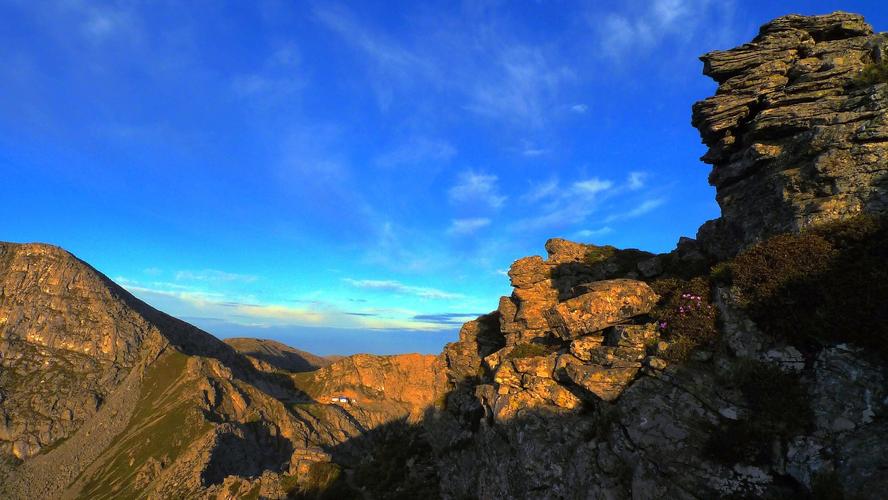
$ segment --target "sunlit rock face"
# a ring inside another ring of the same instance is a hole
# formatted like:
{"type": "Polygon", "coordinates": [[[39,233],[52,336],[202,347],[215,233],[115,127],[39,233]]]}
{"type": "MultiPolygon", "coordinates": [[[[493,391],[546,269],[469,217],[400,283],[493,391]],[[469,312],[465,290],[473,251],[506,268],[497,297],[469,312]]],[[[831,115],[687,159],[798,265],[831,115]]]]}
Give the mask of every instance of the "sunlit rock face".
{"type": "Polygon", "coordinates": [[[141,316],[126,308],[98,273],[60,248],[47,245],[29,244],[23,245],[0,243],[0,389],[3,395],[0,410],[0,452],[9,452],[21,460],[39,453],[41,449],[67,436],[100,407],[109,391],[119,383],[136,360],[142,341],[151,331],[151,327],[141,316]]]}
{"type": "Polygon", "coordinates": [[[512,296],[501,298],[499,310],[464,325],[459,341],[446,346],[443,356],[454,391],[450,399],[459,405],[477,396],[474,408],[502,423],[536,411],[558,413],[577,411],[586,401],[615,400],[637,375],[646,356],[646,345],[658,342],[658,330],[645,317],[659,298],[646,283],[627,277],[638,277],[638,263],[651,257],[641,252],[634,254],[638,261],[627,264],[610,255],[613,249],[552,238],[545,244],[548,256],[545,260],[538,256],[522,258],[514,263],[509,272],[514,290],[512,296]],[[471,395],[463,392],[465,381],[477,383],[471,395]]]}
{"type": "Polygon", "coordinates": [[[709,150],[702,160],[713,165],[709,180],[716,189],[722,216],[704,225],[697,236],[706,249],[717,256],[728,256],[765,237],[819,223],[844,219],[862,212],[880,212],[888,209],[888,84],[857,85],[854,80],[867,64],[885,61],[888,41],[885,34],[876,34],[860,15],[836,13],[816,17],[786,16],[765,24],[752,42],[727,51],[715,51],[702,56],[704,72],[720,84],[715,95],[693,105],[693,120],[709,150]]]}

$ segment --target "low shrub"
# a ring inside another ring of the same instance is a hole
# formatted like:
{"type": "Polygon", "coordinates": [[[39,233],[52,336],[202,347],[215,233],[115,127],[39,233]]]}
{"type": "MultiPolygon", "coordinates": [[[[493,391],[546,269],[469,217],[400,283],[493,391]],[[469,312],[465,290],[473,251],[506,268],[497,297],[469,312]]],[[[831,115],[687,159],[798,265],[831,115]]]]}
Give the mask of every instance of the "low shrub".
{"type": "Polygon", "coordinates": [[[593,268],[606,263],[611,265],[609,275],[615,276],[619,276],[638,271],[637,267],[638,263],[654,256],[654,254],[636,249],[618,249],[609,245],[603,246],[592,246],[587,252],[585,256],[585,263],[593,268]]]}
{"type": "Polygon", "coordinates": [[[687,281],[675,278],[660,279],[651,283],[651,287],[661,298],[651,314],[657,321],[658,326],[663,338],[671,344],[664,356],[671,361],[681,361],[686,359],[695,348],[711,343],[718,337],[717,310],[711,303],[711,287],[708,279],[699,277],[687,281]]]}
{"type": "Polygon", "coordinates": [[[507,359],[518,359],[542,356],[546,356],[554,352],[558,349],[553,346],[549,346],[541,344],[531,343],[521,343],[523,344],[518,344],[506,355],[507,359]]]}
{"type": "Polygon", "coordinates": [[[863,69],[855,78],[852,82],[852,85],[856,87],[865,87],[880,83],[888,83],[888,61],[883,61],[880,63],[873,63],[866,66],[863,69]]]}
{"type": "Polygon", "coordinates": [[[618,249],[610,245],[598,246],[590,246],[590,248],[587,252],[585,258],[585,263],[591,266],[605,261],[614,256],[618,249]]]}
{"type": "Polygon", "coordinates": [[[734,285],[742,305],[761,329],[770,335],[783,338],[799,346],[816,346],[824,342],[852,342],[888,355],[888,268],[888,223],[884,217],[860,216],[851,220],[824,225],[800,234],[775,236],[748,249],[726,264],[719,277],[734,285]]]}

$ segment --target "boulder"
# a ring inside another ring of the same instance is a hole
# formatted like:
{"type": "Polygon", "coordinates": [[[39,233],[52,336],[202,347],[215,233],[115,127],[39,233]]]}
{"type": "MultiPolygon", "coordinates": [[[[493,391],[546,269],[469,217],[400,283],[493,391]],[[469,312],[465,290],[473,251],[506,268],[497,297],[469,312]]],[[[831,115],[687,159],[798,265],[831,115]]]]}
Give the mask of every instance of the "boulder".
{"type": "Polygon", "coordinates": [[[568,364],[565,369],[567,376],[577,385],[589,391],[600,399],[611,402],[617,398],[634,378],[640,369],[640,365],[608,368],[597,365],[588,365],[568,364]]]}
{"type": "Polygon", "coordinates": [[[585,293],[577,297],[559,303],[546,314],[549,325],[555,334],[565,340],[573,339],[599,331],[650,311],[659,299],[655,292],[644,282],[626,279],[618,279],[595,282],[584,286],[585,293]]]}

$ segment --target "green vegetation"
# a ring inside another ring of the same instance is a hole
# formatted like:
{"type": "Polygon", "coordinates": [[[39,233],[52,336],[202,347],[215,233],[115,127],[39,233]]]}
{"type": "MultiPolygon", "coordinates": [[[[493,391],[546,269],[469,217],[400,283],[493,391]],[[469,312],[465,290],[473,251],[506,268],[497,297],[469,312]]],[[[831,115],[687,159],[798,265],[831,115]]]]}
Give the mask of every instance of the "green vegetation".
{"type": "Polygon", "coordinates": [[[800,348],[816,348],[826,342],[852,342],[888,356],[888,274],[888,219],[862,215],[850,220],[822,225],[799,234],[778,235],[751,247],[732,259],[717,264],[701,276],[688,279],[673,277],[654,280],[649,284],[662,298],[650,315],[658,320],[661,333],[671,345],[665,356],[674,362],[684,360],[696,348],[712,342],[718,337],[717,310],[710,302],[712,283],[733,287],[740,305],[764,332],[774,337],[784,339],[800,348]]]}
{"type": "Polygon", "coordinates": [[[187,381],[184,377],[188,356],[172,350],[161,357],[146,370],[142,384],[142,393],[128,425],[105,455],[99,458],[101,465],[96,472],[85,484],[80,494],[85,498],[132,498],[137,496],[152,477],[152,472],[167,466],[173,462],[201,435],[210,430],[211,425],[204,420],[199,410],[186,395],[187,381]]]}
{"type": "Polygon", "coordinates": [[[355,493],[348,485],[342,470],[340,466],[334,463],[317,462],[310,465],[308,471],[302,479],[295,476],[290,476],[284,479],[282,486],[288,494],[288,498],[310,500],[334,500],[344,498],[355,498],[355,493]]]}
{"type": "Polygon", "coordinates": [[[625,274],[632,271],[637,271],[637,266],[640,261],[653,257],[653,254],[635,249],[618,249],[609,245],[592,247],[585,255],[585,263],[590,266],[594,267],[605,262],[613,263],[617,268],[616,274],[625,274]]]}
{"type": "Polygon", "coordinates": [[[864,67],[864,68],[855,78],[852,82],[852,85],[856,87],[865,87],[880,83],[888,83],[888,60],[877,63],[872,63],[864,67]]]}
{"type": "Polygon", "coordinates": [[[734,286],[738,293],[741,304],[764,332],[787,340],[801,347],[818,345],[824,342],[852,342],[888,356],[888,281],[888,219],[860,216],[852,220],[820,226],[801,234],[776,236],[752,247],[718,268],[718,281],[734,286]]]}
{"type": "Polygon", "coordinates": [[[711,343],[718,337],[717,310],[711,303],[711,287],[708,279],[698,277],[687,281],[675,278],[667,278],[654,281],[651,286],[661,299],[650,315],[657,319],[658,326],[664,338],[670,345],[664,357],[674,362],[686,360],[691,352],[698,347],[711,343]]]}
{"type": "Polygon", "coordinates": [[[356,484],[367,489],[372,498],[389,499],[406,499],[439,498],[437,470],[434,461],[432,448],[425,438],[424,430],[421,426],[408,423],[404,420],[399,420],[372,430],[366,436],[368,447],[367,453],[355,469],[354,478],[356,484]]]}
{"type": "Polygon", "coordinates": [[[553,346],[549,346],[535,343],[525,343],[521,344],[517,344],[506,356],[507,359],[518,359],[542,356],[546,356],[553,353],[557,348],[553,346]]]}
{"type": "Polygon", "coordinates": [[[312,372],[303,372],[288,374],[289,377],[292,381],[294,386],[308,395],[315,398],[323,389],[316,375],[316,371],[312,372]]]}
{"type": "Polygon", "coordinates": [[[585,260],[586,264],[591,266],[605,261],[614,256],[618,249],[609,245],[603,246],[594,246],[586,253],[585,260]]]}
{"type": "Polygon", "coordinates": [[[712,431],[704,451],[708,456],[726,463],[748,463],[757,464],[773,462],[773,442],[776,438],[784,440],[804,432],[813,424],[813,414],[808,404],[808,395],[797,376],[783,372],[775,366],[754,361],[743,360],[738,362],[721,383],[739,390],[747,404],[747,413],[740,420],[728,420],[712,431]]]}

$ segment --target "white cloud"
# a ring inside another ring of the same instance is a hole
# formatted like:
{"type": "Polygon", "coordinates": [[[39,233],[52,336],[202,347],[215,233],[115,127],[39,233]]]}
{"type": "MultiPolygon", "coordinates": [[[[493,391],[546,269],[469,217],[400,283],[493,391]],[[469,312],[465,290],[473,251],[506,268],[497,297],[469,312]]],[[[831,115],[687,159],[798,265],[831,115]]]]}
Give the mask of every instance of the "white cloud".
{"type": "Polygon", "coordinates": [[[290,97],[303,89],[306,83],[300,74],[299,67],[301,59],[300,53],[297,47],[290,43],[279,46],[256,71],[237,75],[232,78],[231,87],[235,94],[242,98],[248,98],[257,99],[268,104],[276,104],[282,99],[290,97]]]}
{"type": "Polygon", "coordinates": [[[534,148],[530,147],[532,148],[527,148],[522,151],[522,155],[528,157],[534,157],[541,156],[548,153],[549,149],[538,148],[534,148]]]}
{"type": "Polygon", "coordinates": [[[582,114],[586,113],[588,109],[588,105],[582,103],[573,104],[570,108],[571,111],[578,114],[582,114]]]}
{"type": "Polygon", "coordinates": [[[506,120],[518,124],[534,126],[542,125],[557,99],[560,88],[565,84],[573,81],[577,78],[571,68],[555,63],[538,47],[515,45],[494,53],[493,64],[486,67],[486,71],[467,80],[474,83],[466,89],[470,101],[466,108],[480,115],[506,120]]]}
{"type": "Polygon", "coordinates": [[[117,36],[135,36],[135,14],[125,6],[105,7],[87,4],[83,6],[76,6],[78,4],[68,4],[84,10],[80,13],[83,17],[81,28],[83,35],[93,43],[103,42],[117,36]]]}
{"type": "MultiPolygon", "coordinates": [[[[299,300],[300,306],[263,303],[252,297],[233,297],[218,292],[202,291],[172,283],[157,282],[144,284],[117,276],[116,281],[133,294],[170,314],[187,318],[193,317],[212,318],[232,324],[256,327],[283,326],[320,326],[340,328],[373,329],[440,330],[449,327],[436,321],[424,320],[421,313],[407,309],[384,309],[368,308],[358,311],[342,309],[333,304],[319,300],[299,300]]],[[[431,299],[445,293],[428,288],[431,299]]]]}
{"type": "Polygon", "coordinates": [[[210,269],[206,269],[195,271],[184,270],[176,272],[175,279],[179,281],[220,282],[253,282],[258,279],[256,276],[250,275],[231,273],[210,269]]]}
{"type": "Polygon", "coordinates": [[[612,222],[618,220],[628,219],[638,217],[647,213],[648,213],[662,205],[666,200],[662,198],[652,198],[654,199],[649,199],[642,202],[630,210],[622,213],[611,215],[604,220],[607,222],[612,222]]]}
{"type": "Polygon", "coordinates": [[[433,288],[422,287],[407,285],[395,280],[357,280],[350,278],[345,278],[343,281],[356,288],[376,290],[384,291],[398,294],[415,296],[421,298],[446,300],[462,298],[463,295],[444,291],[433,288]]]}
{"type": "Polygon", "coordinates": [[[551,179],[541,183],[535,184],[528,192],[521,196],[521,200],[530,203],[534,203],[544,199],[549,198],[557,194],[559,187],[558,179],[551,179]]]}
{"type": "Polygon", "coordinates": [[[600,228],[592,230],[586,229],[578,231],[575,236],[580,239],[587,239],[605,235],[614,231],[610,226],[605,226],[600,228]]]}
{"type": "Polygon", "coordinates": [[[528,193],[523,196],[522,200],[532,204],[537,203],[541,204],[536,214],[513,222],[510,227],[514,230],[521,231],[531,231],[564,227],[583,223],[586,219],[597,207],[600,198],[607,195],[614,185],[612,181],[592,177],[587,179],[576,181],[566,188],[560,188],[556,180],[552,180],[536,186],[528,193]]]}
{"type": "Polygon", "coordinates": [[[456,219],[452,221],[448,231],[447,229],[448,234],[460,236],[472,234],[481,229],[490,225],[491,220],[487,218],[470,218],[466,219],[456,219]]]}
{"type": "Polygon", "coordinates": [[[605,191],[613,187],[613,182],[596,178],[590,178],[590,179],[575,182],[572,186],[574,193],[589,196],[593,196],[603,191],[605,191]]]}
{"type": "Polygon", "coordinates": [[[627,185],[630,190],[637,190],[643,188],[647,177],[647,173],[641,172],[630,172],[627,178],[627,185]]]}
{"type": "Polygon", "coordinates": [[[450,201],[455,204],[470,204],[479,203],[494,208],[498,208],[502,206],[507,198],[499,193],[497,185],[498,176],[494,175],[466,171],[459,174],[457,183],[449,189],[448,194],[450,201]]]}

